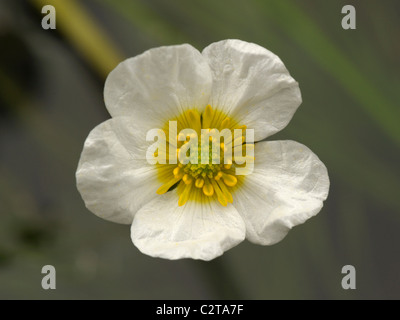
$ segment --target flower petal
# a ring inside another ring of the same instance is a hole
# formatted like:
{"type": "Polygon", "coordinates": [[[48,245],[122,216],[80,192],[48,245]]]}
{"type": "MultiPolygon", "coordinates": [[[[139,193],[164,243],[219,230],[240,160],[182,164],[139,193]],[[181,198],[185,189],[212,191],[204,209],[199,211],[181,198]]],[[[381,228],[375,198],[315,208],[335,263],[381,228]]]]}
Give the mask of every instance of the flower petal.
{"type": "Polygon", "coordinates": [[[105,84],[104,95],[106,106],[112,117],[121,116],[132,116],[139,122],[148,123],[148,128],[160,128],[167,121],[178,115],[185,109],[196,108],[201,111],[207,104],[211,88],[212,81],[209,66],[199,51],[187,44],[172,46],[168,46],[151,49],[139,55],[124,61],[117,66],[108,76],[105,84]]]}
{"type": "Polygon", "coordinates": [[[245,221],[246,225],[246,238],[254,243],[269,245],[276,243],[283,239],[291,228],[302,223],[319,212],[323,205],[323,201],[327,198],[329,187],[329,179],[326,167],[312,151],[302,144],[292,141],[256,142],[254,172],[246,176],[243,185],[234,194],[234,205],[245,221]]]}
{"type": "Polygon", "coordinates": [[[149,143],[145,141],[145,135],[140,134],[139,130],[132,118],[119,117],[105,121],[92,130],[85,142],[76,174],[77,184],[78,189],[88,209],[100,217],[115,222],[128,224],[132,222],[133,216],[142,205],[157,196],[156,191],[160,184],[157,178],[156,166],[148,164],[145,157],[147,148],[149,143]]]}
{"type": "Polygon", "coordinates": [[[217,201],[202,203],[191,201],[180,207],[178,205],[178,196],[175,190],[158,197],[138,211],[134,219],[131,230],[132,241],[138,247],[140,251],[151,256],[172,259],[191,258],[205,260],[211,260],[223,254],[227,250],[244,240],[245,236],[245,224],[235,208],[230,204],[226,207],[221,206],[217,201]]]}
{"type": "Polygon", "coordinates": [[[281,130],[288,124],[297,108],[301,103],[301,96],[298,84],[290,75],[280,58],[268,50],[258,45],[238,40],[224,40],[210,45],[204,49],[202,53],[210,65],[213,78],[213,85],[210,103],[213,107],[222,109],[242,124],[255,130],[255,140],[259,141],[281,130]]]}

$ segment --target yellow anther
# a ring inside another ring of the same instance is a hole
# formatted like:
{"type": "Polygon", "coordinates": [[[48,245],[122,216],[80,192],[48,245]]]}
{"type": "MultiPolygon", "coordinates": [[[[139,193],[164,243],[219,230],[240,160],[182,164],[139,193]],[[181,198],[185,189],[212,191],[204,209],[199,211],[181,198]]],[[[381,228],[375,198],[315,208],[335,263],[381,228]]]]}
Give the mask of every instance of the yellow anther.
{"type": "Polygon", "coordinates": [[[228,174],[223,173],[222,177],[224,182],[227,186],[232,187],[236,185],[237,183],[237,178],[235,176],[228,174]]]}
{"type": "Polygon", "coordinates": [[[223,176],[223,172],[221,171],[220,171],[216,174],[218,175],[215,175],[214,179],[217,180],[218,180],[223,176]]]}
{"type": "Polygon", "coordinates": [[[202,188],[204,184],[204,179],[200,178],[197,178],[195,182],[195,186],[198,188],[202,188]]]}
{"type": "Polygon", "coordinates": [[[180,171],[180,167],[175,167],[177,168],[174,168],[173,172],[174,176],[177,176],[178,175],[180,171]]]}
{"type": "MultiPolygon", "coordinates": [[[[154,158],[165,156],[172,164],[171,160],[175,160],[175,150],[179,160],[177,164],[169,169],[165,166],[166,171],[160,171],[160,180],[169,175],[170,180],[165,183],[157,190],[157,194],[163,194],[177,185],[176,191],[179,197],[178,203],[181,207],[189,201],[201,201],[207,198],[218,200],[221,205],[226,206],[234,201],[232,195],[235,188],[229,189],[238,184],[238,179],[233,173],[232,168],[236,168],[238,160],[249,160],[245,151],[247,145],[245,145],[246,135],[244,131],[248,128],[244,125],[239,126],[235,120],[228,117],[223,111],[215,110],[208,104],[202,114],[195,109],[185,111],[177,118],[178,128],[183,129],[193,129],[191,134],[173,132],[170,136],[167,128],[164,132],[168,140],[173,140],[163,149],[154,150],[154,158]],[[236,152],[235,146],[239,146],[242,152],[239,157],[232,157],[236,152]],[[233,135],[224,135],[221,140],[221,132],[227,128],[233,135]],[[201,129],[207,129],[208,133],[201,134],[201,129]],[[201,142],[206,141],[207,149],[201,142]],[[212,143],[212,150],[210,145],[207,141],[212,143]],[[197,149],[197,154],[192,153],[197,149]],[[235,132],[235,128],[241,130],[235,132]]],[[[254,145],[249,145],[248,148],[254,148],[254,145]]]]}
{"type": "Polygon", "coordinates": [[[203,189],[203,193],[207,196],[211,197],[214,193],[214,189],[212,185],[210,184],[208,180],[207,181],[204,185],[202,191],[203,189]]]}
{"type": "Polygon", "coordinates": [[[184,173],[183,169],[182,168],[178,166],[179,167],[174,168],[173,173],[175,177],[175,178],[180,179],[183,177],[184,173]]]}
{"type": "Polygon", "coordinates": [[[185,175],[182,177],[182,181],[183,180],[185,184],[190,184],[193,180],[191,176],[187,174],[183,174],[185,175]]]}

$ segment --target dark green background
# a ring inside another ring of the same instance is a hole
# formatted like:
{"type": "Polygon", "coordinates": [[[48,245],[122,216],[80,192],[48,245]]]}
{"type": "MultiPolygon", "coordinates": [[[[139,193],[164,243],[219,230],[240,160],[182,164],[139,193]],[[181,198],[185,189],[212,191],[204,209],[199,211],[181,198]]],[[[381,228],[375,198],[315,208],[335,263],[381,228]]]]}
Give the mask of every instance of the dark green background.
{"type": "Polygon", "coordinates": [[[42,30],[40,8],[35,1],[0,0],[0,298],[46,299],[99,298],[146,299],[237,299],[396,299],[400,298],[399,256],[400,196],[400,77],[400,1],[247,0],[243,1],[199,0],[149,0],[95,0],[75,1],[85,15],[78,17],[57,7],[63,0],[49,0],[57,9],[57,30],[42,30]],[[305,224],[294,228],[282,242],[270,247],[257,246],[246,241],[210,263],[187,260],[171,261],[151,258],[140,253],[131,243],[129,226],[117,225],[96,217],[86,209],[75,186],[75,172],[84,140],[92,128],[109,117],[104,106],[102,93],[106,73],[121,59],[134,56],[152,47],[188,42],[200,50],[212,42],[228,38],[237,38],[264,46],[280,56],[295,79],[299,82],[303,97],[303,103],[286,129],[269,139],[293,139],[310,147],[327,166],[331,181],[330,194],[321,212],[305,224]],[[83,23],[90,20],[109,41],[107,45],[114,56],[105,50],[87,52],[75,39],[89,30],[83,27],[77,32],[70,32],[72,23],[83,23]],[[49,263],[57,269],[57,289],[45,291],[41,287],[41,268],[49,263]],[[341,268],[349,263],[357,269],[357,289],[344,291],[341,286],[341,268]],[[357,30],[343,30],[341,8],[346,4],[353,4],[357,11],[357,30]],[[99,56],[110,64],[95,64],[99,56]]]}

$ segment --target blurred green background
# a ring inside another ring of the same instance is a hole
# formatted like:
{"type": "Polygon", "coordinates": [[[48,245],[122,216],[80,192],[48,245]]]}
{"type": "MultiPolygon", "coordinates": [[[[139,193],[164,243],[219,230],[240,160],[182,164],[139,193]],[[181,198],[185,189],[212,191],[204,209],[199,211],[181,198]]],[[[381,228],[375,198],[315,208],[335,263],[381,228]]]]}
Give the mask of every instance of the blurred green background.
{"type": "Polygon", "coordinates": [[[244,1],[186,0],[46,0],[0,0],[0,298],[9,299],[283,299],[400,299],[400,293],[400,151],[400,58],[400,1],[248,0],[244,1]],[[131,243],[129,226],[113,224],[96,217],[86,209],[75,186],[75,172],[84,141],[91,129],[109,117],[104,105],[102,93],[106,75],[117,63],[152,47],[188,42],[200,50],[212,42],[228,38],[237,38],[262,45],[280,56],[302,89],[303,103],[286,129],[269,139],[293,139],[310,147],[328,167],[331,181],[330,195],[321,212],[305,224],[297,227],[279,244],[269,247],[256,246],[246,241],[212,262],[186,260],[168,261],[142,255],[131,243]],[[57,289],[45,291],[41,287],[41,268],[49,263],[57,269],[57,289]],[[53,4],[57,11],[57,30],[43,30],[41,9],[44,4],[53,4]],[[342,266],[354,265],[357,271],[357,290],[346,290],[341,288],[342,266]],[[357,30],[343,30],[341,8],[352,3],[357,11],[357,30]]]}

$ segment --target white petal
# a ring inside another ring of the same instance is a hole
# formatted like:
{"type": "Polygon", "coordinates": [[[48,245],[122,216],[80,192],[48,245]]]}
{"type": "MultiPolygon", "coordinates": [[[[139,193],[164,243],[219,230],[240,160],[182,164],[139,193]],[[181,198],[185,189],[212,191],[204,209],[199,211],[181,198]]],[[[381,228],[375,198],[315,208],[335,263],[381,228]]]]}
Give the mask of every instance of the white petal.
{"type": "Polygon", "coordinates": [[[255,140],[259,141],[281,130],[288,124],[297,108],[301,103],[301,96],[298,84],[290,75],[280,58],[268,50],[258,45],[238,40],[224,40],[210,45],[204,49],[203,54],[211,68],[213,79],[213,85],[210,103],[213,107],[222,109],[242,124],[255,130],[255,140]]]}
{"type": "Polygon", "coordinates": [[[162,183],[158,181],[156,167],[147,163],[145,156],[148,144],[145,140],[145,135],[140,131],[131,118],[119,117],[104,122],[91,131],[85,142],[76,174],[77,186],[88,209],[100,217],[115,222],[128,224],[132,222],[133,216],[139,208],[157,195],[156,190],[162,183]]]}
{"type": "Polygon", "coordinates": [[[145,122],[149,128],[159,128],[167,121],[186,109],[196,108],[201,111],[207,104],[211,88],[211,73],[207,63],[199,51],[187,44],[173,46],[168,46],[151,49],[137,56],[126,60],[119,64],[109,75],[105,84],[104,95],[106,106],[112,117],[121,116],[132,116],[139,122],[145,122]]]}
{"type": "Polygon", "coordinates": [[[302,144],[292,141],[256,142],[255,155],[256,159],[253,173],[245,177],[244,183],[234,194],[234,205],[242,216],[246,224],[246,238],[254,243],[269,245],[276,243],[283,239],[289,230],[293,227],[304,222],[311,217],[317,214],[323,206],[323,202],[327,197],[329,189],[329,179],[326,167],[312,151],[302,144]]]}
{"type": "Polygon", "coordinates": [[[131,235],[133,243],[138,247],[140,251],[151,256],[172,259],[191,258],[205,260],[211,260],[221,255],[227,250],[244,240],[245,236],[245,226],[242,219],[234,207],[230,204],[225,208],[217,202],[202,203],[190,202],[181,207],[178,206],[178,197],[175,190],[158,197],[138,211],[132,224],[131,235]]]}

